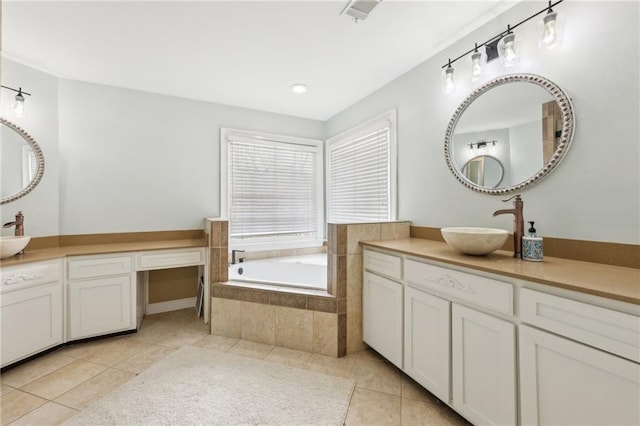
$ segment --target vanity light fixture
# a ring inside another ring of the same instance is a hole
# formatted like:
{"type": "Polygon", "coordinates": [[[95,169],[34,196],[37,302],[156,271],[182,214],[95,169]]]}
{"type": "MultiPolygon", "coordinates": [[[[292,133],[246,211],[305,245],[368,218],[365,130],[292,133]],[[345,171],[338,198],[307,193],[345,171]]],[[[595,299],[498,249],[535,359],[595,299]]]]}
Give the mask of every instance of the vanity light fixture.
{"type": "Polygon", "coordinates": [[[447,68],[443,71],[443,85],[442,89],[445,94],[451,93],[455,91],[454,68],[451,66],[451,62],[449,59],[449,64],[447,68]]]}
{"type": "Polygon", "coordinates": [[[293,92],[297,94],[303,94],[307,92],[308,90],[308,86],[304,84],[298,83],[290,86],[290,87],[292,91],[293,92]]]}
{"type": "MultiPolygon", "coordinates": [[[[541,22],[542,27],[540,45],[551,48],[560,44],[562,32],[562,21],[557,13],[551,9],[565,0],[548,1],[548,6],[514,25],[508,25],[506,30],[492,37],[486,41],[480,44],[476,43],[474,47],[454,59],[449,59],[447,63],[441,67],[445,70],[443,76],[445,84],[449,73],[451,82],[453,84],[453,69],[452,64],[471,53],[471,69],[470,76],[473,81],[478,80],[482,74],[482,54],[478,49],[485,46],[486,58],[486,63],[498,57],[505,67],[514,66],[519,61],[518,40],[517,35],[513,32],[517,27],[534,18],[546,12],[547,12],[541,22]]],[[[451,93],[453,89],[447,91],[445,85],[442,90],[446,93],[451,93]]]]}
{"type": "Polygon", "coordinates": [[[503,66],[508,67],[514,66],[518,63],[520,59],[518,50],[518,41],[517,35],[512,32],[509,24],[507,30],[507,34],[502,37],[498,43],[497,47],[498,49],[498,55],[503,66]]]}
{"type": "Polygon", "coordinates": [[[563,32],[563,21],[557,12],[553,11],[551,1],[549,1],[549,6],[547,10],[547,14],[545,15],[539,25],[542,28],[539,30],[540,36],[539,43],[540,47],[544,47],[551,50],[561,44],[563,32]]]}
{"type": "Polygon", "coordinates": [[[492,148],[496,146],[497,140],[492,140],[490,141],[480,141],[473,143],[469,143],[468,145],[471,150],[475,149],[473,148],[480,149],[486,149],[488,144],[492,144],[492,148]]]}
{"type": "Polygon", "coordinates": [[[15,89],[7,86],[1,85],[1,87],[17,93],[15,97],[12,105],[12,109],[14,113],[17,117],[22,117],[24,114],[24,106],[25,96],[31,96],[31,94],[23,91],[21,87],[19,89],[15,89]]]}

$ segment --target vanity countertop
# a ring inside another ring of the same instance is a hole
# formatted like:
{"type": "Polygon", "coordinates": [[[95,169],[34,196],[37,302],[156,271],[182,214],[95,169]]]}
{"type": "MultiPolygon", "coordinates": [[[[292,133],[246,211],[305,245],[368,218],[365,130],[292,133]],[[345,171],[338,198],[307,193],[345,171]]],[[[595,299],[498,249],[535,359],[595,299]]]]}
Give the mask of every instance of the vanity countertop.
{"type": "Polygon", "coordinates": [[[23,254],[0,260],[0,267],[6,267],[25,263],[62,258],[68,256],[103,254],[132,252],[143,251],[200,247],[207,247],[207,242],[206,238],[200,238],[198,239],[183,239],[151,241],[128,242],[61,246],[32,250],[27,249],[23,254]]]}
{"type": "Polygon", "coordinates": [[[416,238],[379,241],[362,241],[364,246],[394,251],[409,255],[497,274],[580,292],[640,305],[640,269],[571,260],[555,257],[545,257],[543,262],[531,262],[513,258],[511,252],[499,250],[486,256],[470,256],[459,253],[443,242],[416,238]]]}

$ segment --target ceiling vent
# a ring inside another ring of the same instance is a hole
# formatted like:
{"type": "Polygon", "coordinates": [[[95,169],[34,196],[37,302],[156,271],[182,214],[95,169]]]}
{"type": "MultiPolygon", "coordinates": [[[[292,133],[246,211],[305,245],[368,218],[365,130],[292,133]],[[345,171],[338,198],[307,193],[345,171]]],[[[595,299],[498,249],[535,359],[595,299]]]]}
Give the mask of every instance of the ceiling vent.
{"type": "Polygon", "coordinates": [[[368,17],[371,12],[382,0],[351,0],[343,10],[340,15],[344,15],[349,16],[354,19],[355,22],[359,22],[364,20],[368,17]]]}

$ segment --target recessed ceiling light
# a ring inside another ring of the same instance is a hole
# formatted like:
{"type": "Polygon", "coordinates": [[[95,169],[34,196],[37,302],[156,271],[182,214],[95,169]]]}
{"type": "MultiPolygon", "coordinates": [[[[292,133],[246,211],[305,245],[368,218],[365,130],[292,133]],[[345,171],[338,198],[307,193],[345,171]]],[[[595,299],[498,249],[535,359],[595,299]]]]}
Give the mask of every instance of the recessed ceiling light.
{"type": "Polygon", "coordinates": [[[293,92],[297,94],[302,94],[307,92],[308,90],[308,86],[304,84],[294,84],[290,86],[290,87],[293,92]]]}

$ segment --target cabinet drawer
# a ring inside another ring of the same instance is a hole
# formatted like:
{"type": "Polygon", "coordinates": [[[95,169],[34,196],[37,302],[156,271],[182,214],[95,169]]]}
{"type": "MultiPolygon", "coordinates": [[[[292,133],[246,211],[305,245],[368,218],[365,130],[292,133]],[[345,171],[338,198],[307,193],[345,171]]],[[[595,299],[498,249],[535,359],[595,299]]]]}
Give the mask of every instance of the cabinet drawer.
{"type": "Polygon", "coordinates": [[[406,281],[419,288],[425,288],[442,294],[449,295],[468,302],[509,315],[513,315],[513,286],[509,283],[437,266],[407,259],[405,262],[404,273],[406,281]]]}
{"type": "Polygon", "coordinates": [[[201,265],[205,263],[205,259],[204,248],[192,248],[194,249],[164,250],[138,253],[137,258],[137,270],[146,270],[172,268],[188,266],[201,265]]]}
{"type": "Polygon", "coordinates": [[[365,250],[363,253],[363,264],[365,268],[371,271],[380,273],[396,279],[401,279],[402,275],[401,261],[400,257],[382,253],[369,250],[365,250]]]}
{"type": "Polygon", "coordinates": [[[525,288],[521,290],[521,317],[522,321],[604,350],[640,363],[640,318],[637,316],[537,291],[525,288]]]}
{"type": "Polygon", "coordinates": [[[0,268],[0,280],[1,282],[0,293],[8,292],[30,287],[37,286],[49,283],[62,281],[62,260],[56,260],[54,261],[40,262],[36,263],[6,267],[0,268]]]}
{"type": "Polygon", "coordinates": [[[73,257],[68,259],[68,278],[72,280],[79,279],[127,274],[132,272],[132,257],[129,253],[128,255],[106,256],[93,256],[73,257]]]}

